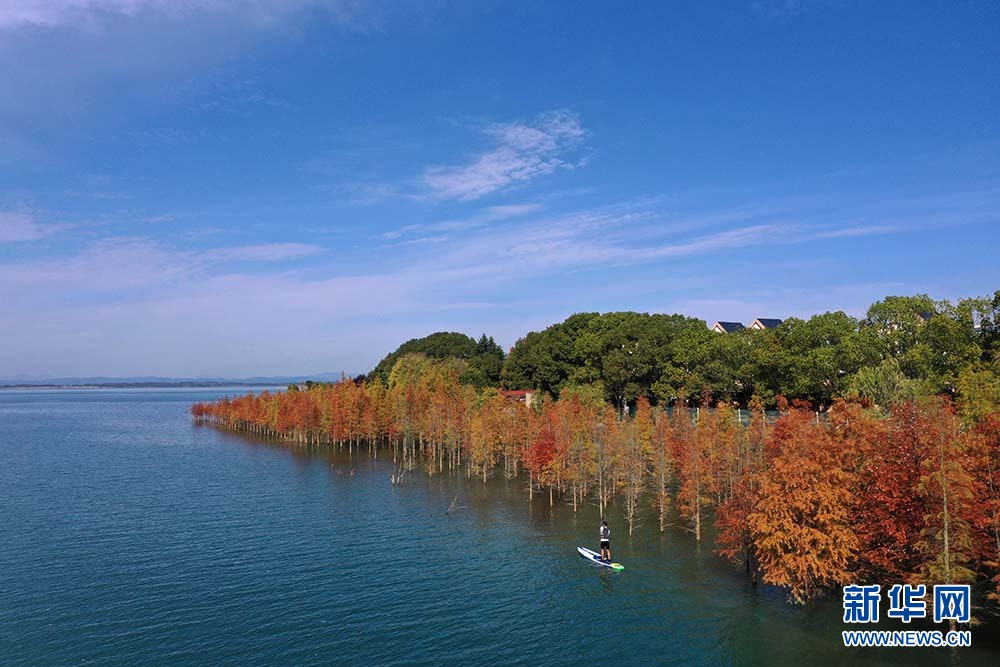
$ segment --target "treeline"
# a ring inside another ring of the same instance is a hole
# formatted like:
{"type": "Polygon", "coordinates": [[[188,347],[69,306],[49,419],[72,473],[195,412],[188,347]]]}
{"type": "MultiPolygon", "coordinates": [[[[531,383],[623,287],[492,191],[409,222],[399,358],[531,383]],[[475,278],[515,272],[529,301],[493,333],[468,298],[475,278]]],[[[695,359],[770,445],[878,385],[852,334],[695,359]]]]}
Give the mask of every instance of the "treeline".
{"type": "Polygon", "coordinates": [[[829,406],[836,397],[851,395],[885,406],[921,395],[985,393],[997,399],[1000,358],[1000,290],[991,297],[964,299],[957,302],[935,301],[927,296],[889,297],[872,305],[861,320],[840,312],[820,314],[805,320],[790,317],[775,329],[718,334],[709,330],[704,321],[684,316],[626,312],[577,314],[540,332],[531,332],[517,342],[502,367],[502,385],[508,388],[537,389],[557,397],[565,386],[599,383],[606,399],[622,408],[642,397],[661,405],[698,405],[706,399],[747,405],[754,396],[773,408],[779,395],[808,401],[816,408],[829,406]]]}
{"type": "Polygon", "coordinates": [[[775,397],[781,416],[770,424],[759,398],[751,399],[749,426],[723,401],[714,409],[656,406],[640,395],[626,418],[607,401],[599,384],[564,386],[557,401],[546,396],[529,406],[491,387],[481,391],[461,381],[465,362],[408,354],[398,358],[387,378],[313,385],[307,390],[252,395],[192,406],[194,418],[224,427],[308,443],[322,443],[391,456],[398,469],[394,481],[420,466],[430,475],[447,472],[485,479],[496,473],[512,478],[526,472],[526,494],[578,508],[583,502],[597,504],[602,515],[619,510],[631,533],[646,507],[653,506],[661,532],[675,516],[700,540],[714,522],[716,549],[744,569],[749,578],[782,586],[794,602],[805,602],[840,584],[863,582],[961,583],[988,580],[1000,594],[1000,414],[997,404],[938,396],[900,400],[880,411],[858,401],[836,401],[822,419],[808,404],[775,397]]]}

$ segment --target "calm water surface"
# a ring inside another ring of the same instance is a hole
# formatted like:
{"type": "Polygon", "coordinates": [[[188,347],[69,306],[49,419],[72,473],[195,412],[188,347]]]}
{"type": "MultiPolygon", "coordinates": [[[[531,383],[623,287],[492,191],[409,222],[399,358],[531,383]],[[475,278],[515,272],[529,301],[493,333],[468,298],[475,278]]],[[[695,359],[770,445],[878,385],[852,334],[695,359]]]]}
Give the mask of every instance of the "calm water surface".
{"type": "Polygon", "coordinates": [[[0,391],[0,665],[438,665],[884,664],[1000,664],[1000,627],[994,619],[973,631],[973,649],[846,650],[842,645],[839,599],[803,609],[786,605],[780,592],[768,588],[754,593],[736,571],[677,527],[660,536],[652,516],[632,539],[613,509],[614,555],[627,569],[619,574],[590,566],[575,555],[576,544],[595,546],[597,511],[527,502],[523,482],[494,479],[489,482],[417,475],[395,489],[390,483],[391,464],[323,450],[304,450],[262,443],[192,424],[186,411],[190,403],[232,393],[222,390],[0,391]]]}

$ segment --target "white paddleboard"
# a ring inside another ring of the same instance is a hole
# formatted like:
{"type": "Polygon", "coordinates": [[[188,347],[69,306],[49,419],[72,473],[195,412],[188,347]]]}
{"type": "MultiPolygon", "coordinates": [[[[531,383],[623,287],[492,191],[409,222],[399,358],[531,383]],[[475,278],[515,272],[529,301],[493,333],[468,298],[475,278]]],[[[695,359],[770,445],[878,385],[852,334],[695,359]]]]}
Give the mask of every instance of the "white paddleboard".
{"type": "Polygon", "coordinates": [[[618,563],[608,562],[601,559],[600,553],[593,551],[581,546],[578,546],[578,551],[581,556],[582,557],[598,565],[615,570],[623,570],[624,566],[618,563]]]}

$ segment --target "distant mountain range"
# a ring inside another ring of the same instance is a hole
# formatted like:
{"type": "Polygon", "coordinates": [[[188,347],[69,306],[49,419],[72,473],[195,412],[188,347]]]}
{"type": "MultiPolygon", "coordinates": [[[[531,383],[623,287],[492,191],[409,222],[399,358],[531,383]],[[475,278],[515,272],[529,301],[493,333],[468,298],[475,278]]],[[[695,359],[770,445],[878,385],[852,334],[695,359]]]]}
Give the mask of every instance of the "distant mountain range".
{"type": "Polygon", "coordinates": [[[340,380],[342,373],[325,372],[315,374],[287,376],[257,376],[241,378],[222,378],[186,377],[180,378],[156,376],[114,377],[99,376],[87,377],[69,377],[37,378],[22,377],[0,378],[0,387],[145,387],[196,386],[237,386],[284,385],[303,382],[309,380],[326,382],[340,380]]]}

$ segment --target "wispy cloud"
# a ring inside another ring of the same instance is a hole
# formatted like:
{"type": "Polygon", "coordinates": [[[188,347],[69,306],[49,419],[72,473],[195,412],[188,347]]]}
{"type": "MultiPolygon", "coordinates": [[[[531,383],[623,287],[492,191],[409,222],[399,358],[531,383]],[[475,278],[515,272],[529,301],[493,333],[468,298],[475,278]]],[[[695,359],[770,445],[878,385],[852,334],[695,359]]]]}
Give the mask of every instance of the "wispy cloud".
{"type": "Polygon", "coordinates": [[[143,14],[166,16],[179,16],[213,11],[238,13],[245,18],[258,23],[274,22],[303,9],[311,7],[324,10],[330,18],[337,23],[365,25],[380,18],[385,10],[377,3],[364,7],[350,0],[242,0],[238,2],[226,0],[5,0],[0,6],[0,29],[27,26],[73,27],[87,24],[91,25],[103,19],[118,17],[133,17],[143,14]]]}
{"type": "Polygon", "coordinates": [[[791,317],[806,319],[823,311],[840,310],[857,317],[863,316],[866,310],[874,300],[908,288],[904,282],[850,282],[841,284],[829,283],[823,287],[824,296],[822,304],[817,303],[815,286],[770,285],[764,293],[756,285],[750,288],[737,285],[728,285],[726,298],[702,298],[684,299],[676,303],[681,312],[688,313],[702,318],[709,322],[718,320],[739,321],[748,324],[758,317],[773,317],[784,319],[791,317]]]}
{"type": "Polygon", "coordinates": [[[143,239],[109,238],[98,242],[68,257],[0,264],[0,282],[6,289],[3,297],[10,304],[22,301],[21,295],[30,295],[31,299],[44,301],[46,297],[56,297],[86,294],[129,294],[131,290],[171,284],[177,280],[194,274],[197,266],[195,253],[173,252],[155,243],[143,239]]]}
{"type": "Polygon", "coordinates": [[[0,281],[6,289],[0,288],[0,296],[12,304],[26,294],[33,300],[47,295],[59,297],[86,294],[128,296],[137,290],[160,289],[173,285],[186,284],[194,288],[198,280],[231,270],[230,265],[248,263],[269,263],[302,258],[322,252],[320,247],[302,243],[280,243],[221,247],[199,250],[176,249],[143,238],[107,238],[86,247],[75,254],[64,258],[0,264],[0,281]]]}
{"type": "Polygon", "coordinates": [[[216,262],[268,262],[302,258],[322,252],[322,248],[316,245],[303,243],[271,243],[223,248],[207,251],[201,254],[204,259],[216,262]]]}
{"type": "Polygon", "coordinates": [[[448,237],[443,235],[438,235],[436,236],[421,236],[398,241],[391,245],[402,246],[416,246],[421,245],[445,243],[448,241],[448,237]]]}
{"type": "MultiPolygon", "coordinates": [[[[489,148],[473,154],[465,164],[405,166],[419,159],[420,146],[386,129],[359,128],[356,136],[338,138],[338,147],[326,151],[303,164],[304,170],[326,180],[318,186],[334,195],[339,204],[368,205],[391,201],[472,201],[562,170],[574,169],[588,163],[584,143],[587,133],[576,114],[565,109],[540,113],[531,122],[489,123],[477,127],[481,135],[489,143],[489,148]],[[385,174],[387,165],[401,165],[404,173],[385,174]]],[[[517,213],[505,214],[496,206],[498,217],[517,213]]]]}
{"type": "Polygon", "coordinates": [[[566,109],[539,114],[531,123],[493,124],[486,127],[485,132],[495,144],[493,148],[476,156],[467,164],[456,166],[431,166],[424,171],[422,180],[436,198],[469,201],[554,172],[560,169],[570,169],[583,164],[583,159],[570,157],[582,144],[586,133],[577,115],[566,109]]]}
{"type": "Polygon", "coordinates": [[[49,235],[55,231],[55,226],[40,225],[32,214],[24,212],[0,212],[0,243],[21,242],[39,240],[49,235]]]}
{"type": "Polygon", "coordinates": [[[0,8],[0,27],[17,27],[26,25],[53,26],[71,25],[93,20],[103,15],[114,15],[133,16],[144,11],[169,14],[174,14],[221,7],[225,4],[219,0],[187,0],[180,2],[169,0],[42,0],[6,0],[0,8]]]}
{"type": "Polygon", "coordinates": [[[392,184],[376,182],[349,182],[323,186],[323,189],[333,194],[339,203],[359,205],[369,205],[387,201],[401,196],[399,189],[392,184]]]}
{"type": "Polygon", "coordinates": [[[464,231],[474,229],[492,223],[520,217],[537,212],[542,208],[540,204],[514,204],[510,205],[492,206],[484,209],[478,214],[462,219],[447,220],[429,224],[427,230],[445,232],[452,231],[464,231]]]}
{"type": "Polygon", "coordinates": [[[422,229],[424,225],[418,224],[411,224],[381,233],[376,236],[377,239],[385,241],[394,241],[409,233],[422,229]]]}
{"type": "Polygon", "coordinates": [[[295,106],[287,100],[267,90],[253,79],[239,79],[219,84],[216,88],[201,105],[202,110],[229,112],[237,111],[244,112],[248,109],[263,107],[274,110],[293,110],[295,106]]]}
{"type": "MultiPolygon", "coordinates": [[[[531,215],[501,228],[489,227],[459,236],[435,253],[432,263],[419,269],[449,276],[448,280],[461,281],[486,280],[521,280],[533,276],[552,275],[570,271],[641,265],[671,259],[690,258],[774,243],[788,227],[777,222],[746,224],[691,236],[684,219],[668,218],[649,205],[652,200],[641,199],[562,215],[531,215]]],[[[808,239],[800,235],[785,238],[791,241],[808,239]]]]}
{"type": "Polygon", "coordinates": [[[705,235],[691,240],[656,247],[640,249],[631,249],[624,251],[624,256],[644,260],[673,257],[689,256],[770,243],[779,243],[783,241],[778,235],[787,228],[780,224],[761,224],[747,226],[705,235]]]}
{"type": "Polygon", "coordinates": [[[821,231],[814,234],[818,238],[825,238],[829,239],[840,238],[846,238],[897,233],[906,229],[898,225],[869,225],[857,224],[821,231]]]}
{"type": "Polygon", "coordinates": [[[378,234],[375,238],[385,241],[396,240],[404,236],[418,232],[462,232],[472,230],[496,222],[523,216],[540,210],[542,205],[530,203],[486,207],[477,213],[463,218],[446,220],[424,224],[410,224],[378,234]]]}
{"type": "Polygon", "coordinates": [[[94,190],[67,190],[64,195],[84,199],[111,201],[132,199],[132,195],[124,192],[118,192],[94,190]]]}
{"type": "MultiPolygon", "coordinates": [[[[121,349],[150,360],[148,350],[157,350],[155,362],[186,369],[187,342],[195,334],[204,351],[234,365],[265,358],[270,365],[329,364],[328,359],[366,359],[399,342],[387,323],[395,321],[409,338],[418,319],[431,328],[461,328],[475,321],[491,332],[514,329],[519,336],[527,325],[513,315],[527,294],[545,294],[535,307],[566,309],[633,308],[679,311],[711,319],[787,316],[815,308],[812,289],[777,296],[772,286],[788,276],[789,268],[773,264],[805,256],[839,234],[844,243],[864,244],[865,233],[910,233],[912,228],[888,217],[879,227],[835,226],[827,216],[859,220],[859,211],[845,204],[816,218],[799,214],[800,204],[748,206],[742,218],[731,208],[694,207],[688,214],[665,210],[663,198],[645,198],[558,214],[530,204],[485,208],[477,215],[502,219],[504,224],[482,224],[448,235],[417,225],[384,233],[386,263],[355,263],[341,253],[335,260],[306,242],[177,249],[148,239],[109,238],[62,257],[0,263],[0,318],[12,323],[0,346],[0,365],[20,363],[10,350],[31,349],[51,363],[56,374],[85,359],[78,372],[118,369],[121,349]],[[742,285],[730,266],[754,266],[752,285],[742,285]],[[687,285],[683,293],[649,289],[654,282],[669,286],[687,285]],[[737,257],[717,265],[710,260],[737,257]],[[309,258],[308,271],[298,261],[309,258]],[[705,277],[716,282],[699,287],[705,277]],[[761,299],[763,284],[770,298],[761,299]]],[[[841,294],[833,284],[825,286],[823,308],[857,308],[880,297],[883,285],[864,285],[841,294]]],[[[938,217],[956,217],[972,204],[960,201],[937,208],[938,217]]]]}
{"type": "Polygon", "coordinates": [[[526,204],[519,204],[501,205],[488,207],[485,211],[485,217],[491,220],[503,219],[535,212],[541,208],[540,204],[528,203],[526,204]]]}
{"type": "MultiPolygon", "coordinates": [[[[713,257],[721,254],[750,252],[766,247],[772,258],[788,257],[787,246],[817,244],[840,238],[847,242],[869,236],[915,233],[952,227],[957,219],[973,225],[997,218],[981,216],[982,199],[961,197],[938,201],[934,210],[924,210],[918,221],[908,212],[897,212],[896,217],[885,215],[882,225],[855,223],[845,225],[831,222],[831,218],[862,219],[867,211],[845,202],[828,201],[818,210],[813,200],[797,197],[760,204],[725,208],[695,207],[684,213],[676,211],[663,197],[649,197],[557,215],[543,215],[540,209],[529,210],[501,227],[489,226],[469,227],[442,246],[423,270],[448,273],[451,280],[521,280],[531,276],[554,275],[570,271],[595,270],[645,265],[669,266],[668,262],[713,257]]],[[[431,225],[416,225],[394,232],[394,239],[412,233],[431,231],[431,225]]]]}

